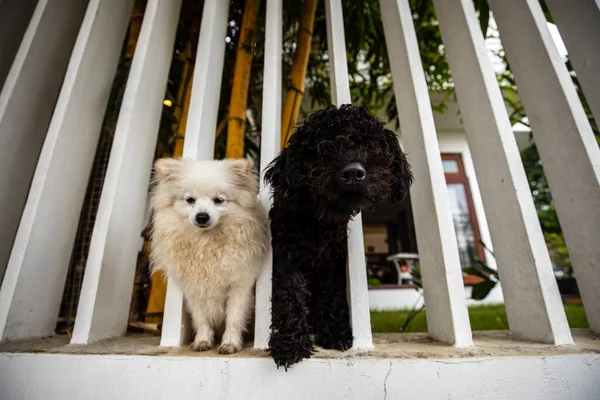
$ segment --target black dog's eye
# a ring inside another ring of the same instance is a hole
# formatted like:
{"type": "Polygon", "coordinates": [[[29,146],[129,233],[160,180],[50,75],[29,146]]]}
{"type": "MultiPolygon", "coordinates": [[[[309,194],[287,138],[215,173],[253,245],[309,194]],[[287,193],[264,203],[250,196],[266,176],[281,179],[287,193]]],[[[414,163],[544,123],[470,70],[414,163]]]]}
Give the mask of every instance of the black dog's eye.
{"type": "Polygon", "coordinates": [[[224,202],[225,200],[223,198],[219,197],[215,197],[213,200],[214,204],[220,204],[224,202]]]}
{"type": "Polygon", "coordinates": [[[188,204],[194,204],[195,202],[195,198],[191,197],[186,197],[185,200],[188,204]]]}

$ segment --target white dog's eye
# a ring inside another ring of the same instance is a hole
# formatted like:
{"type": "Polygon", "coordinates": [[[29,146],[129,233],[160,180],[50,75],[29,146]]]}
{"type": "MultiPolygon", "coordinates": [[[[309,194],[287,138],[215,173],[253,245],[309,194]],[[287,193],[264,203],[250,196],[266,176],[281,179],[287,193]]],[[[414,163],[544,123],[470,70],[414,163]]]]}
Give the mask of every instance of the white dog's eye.
{"type": "Polygon", "coordinates": [[[191,197],[186,197],[185,200],[188,204],[194,204],[195,202],[195,198],[191,197]]]}
{"type": "Polygon", "coordinates": [[[213,200],[214,204],[220,204],[224,202],[225,200],[223,198],[219,197],[215,197],[213,200]]]}

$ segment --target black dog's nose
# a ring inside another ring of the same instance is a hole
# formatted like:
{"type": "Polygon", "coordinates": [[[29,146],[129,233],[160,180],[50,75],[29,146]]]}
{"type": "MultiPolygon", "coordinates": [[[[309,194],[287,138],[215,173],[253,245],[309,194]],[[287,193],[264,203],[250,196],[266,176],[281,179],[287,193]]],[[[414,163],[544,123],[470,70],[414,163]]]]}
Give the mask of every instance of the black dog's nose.
{"type": "Polygon", "coordinates": [[[346,165],[340,172],[340,179],[342,183],[360,183],[365,179],[366,175],[366,171],[363,165],[357,162],[353,162],[346,165]]]}
{"type": "Polygon", "coordinates": [[[207,223],[209,221],[210,217],[208,213],[205,212],[201,212],[197,214],[196,215],[195,219],[198,224],[203,225],[207,223]]]}

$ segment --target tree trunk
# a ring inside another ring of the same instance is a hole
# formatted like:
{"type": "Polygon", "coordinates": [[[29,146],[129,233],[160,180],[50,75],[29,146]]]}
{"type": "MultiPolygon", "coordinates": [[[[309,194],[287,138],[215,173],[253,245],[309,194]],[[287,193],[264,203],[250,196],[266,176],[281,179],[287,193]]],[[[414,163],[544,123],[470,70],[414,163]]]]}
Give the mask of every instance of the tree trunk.
{"type": "Polygon", "coordinates": [[[228,123],[226,158],[240,158],[244,157],[244,141],[246,121],[246,110],[249,85],[256,30],[257,16],[260,4],[260,0],[247,0],[244,9],[240,35],[237,47],[233,81],[230,100],[228,123]]]}
{"type": "Polygon", "coordinates": [[[291,135],[297,120],[304,92],[305,84],[305,77],[310,53],[313,28],[317,4],[317,0],[304,0],[302,19],[299,26],[296,52],[294,58],[290,71],[288,79],[287,90],[283,107],[281,126],[281,148],[286,147],[288,139],[291,135]]]}

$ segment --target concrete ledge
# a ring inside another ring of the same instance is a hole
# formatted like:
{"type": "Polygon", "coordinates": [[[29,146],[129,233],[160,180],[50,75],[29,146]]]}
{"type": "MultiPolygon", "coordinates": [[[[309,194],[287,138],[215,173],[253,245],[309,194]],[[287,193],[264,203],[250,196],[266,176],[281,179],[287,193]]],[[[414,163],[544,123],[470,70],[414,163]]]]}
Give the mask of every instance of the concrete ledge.
{"type": "MultiPolygon", "coordinates": [[[[433,340],[425,333],[373,333],[374,349],[342,352],[320,349],[313,355],[313,359],[391,358],[396,359],[456,359],[480,357],[543,356],[558,356],[588,354],[600,354],[600,339],[586,329],[573,329],[572,334],[576,344],[565,346],[558,346],[521,340],[515,337],[508,331],[478,331],[473,334],[474,346],[459,348],[447,345],[433,340]]],[[[225,356],[219,354],[214,350],[206,352],[195,352],[186,347],[177,348],[159,347],[159,336],[136,334],[102,341],[87,345],[70,345],[67,335],[60,335],[39,339],[12,341],[0,343],[0,353],[33,353],[87,355],[137,355],[203,358],[269,358],[264,350],[254,350],[252,342],[246,342],[243,350],[237,354],[225,356]]]]}
{"type": "Polygon", "coordinates": [[[0,354],[0,392],[6,400],[17,399],[132,399],[283,399],[455,399],[596,399],[600,389],[600,355],[575,355],[544,357],[479,358],[454,360],[416,359],[315,359],[302,363],[286,372],[275,368],[272,362],[265,358],[234,358],[200,357],[46,354],[0,354]]]}
{"type": "Polygon", "coordinates": [[[515,340],[508,332],[475,332],[475,348],[455,348],[432,341],[424,334],[375,334],[376,350],[368,352],[338,352],[321,350],[311,359],[294,366],[286,373],[283,369],[277,370],[271,359],[262,352],[248,348],[234,356],[220,356],[216,352],[196,353],[183,348],[179,349],[159,348],[157,337],[129,336],[85,346],[68,345],[68,337],[58,337],[29,341],[2,343],[0,347],[0,391],[2,399],[144,399],[269,399],[273,398],[298,399],[436,399],[440,398],[531,399],[596,399],[600,389],[600,340],[584,330],[574,330],[576,344],[571,346],[552,346],[515,340]]]}

